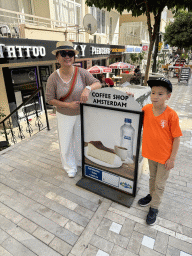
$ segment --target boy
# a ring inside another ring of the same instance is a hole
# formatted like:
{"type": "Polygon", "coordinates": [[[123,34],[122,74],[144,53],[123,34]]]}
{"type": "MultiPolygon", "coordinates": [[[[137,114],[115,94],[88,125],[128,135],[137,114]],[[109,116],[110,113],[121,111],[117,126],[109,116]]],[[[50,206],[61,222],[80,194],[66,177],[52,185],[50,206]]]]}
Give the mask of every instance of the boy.
{"type": "Polygon", "coordinates": [[[170,99],[172,90],[172,85],[170,81],[164,78],[159,78],[146,81],[151,88],[151,100],[152,104],[148,104],[143,107],[144,114],[143,131],[142,153],[143,157],[148,158],[150,175],[149,184],[149,190],[150,194],[145,197],[140,199],[137,203],[141,206],[146,206],[150,204],[150,208],[145,222],[149,225],[154,225],[156,221],[156,217],[158,213],[158,209],[162,199],[165,186],[167,178],[168,179],[170,171],[174,166],[175,159],[177,154],[180,142],[180,136],[182,136],[181,130],[179,126],[179,120],[178,116],[175,111],[168,106],[166,106],[166,100],[170,99]]]}

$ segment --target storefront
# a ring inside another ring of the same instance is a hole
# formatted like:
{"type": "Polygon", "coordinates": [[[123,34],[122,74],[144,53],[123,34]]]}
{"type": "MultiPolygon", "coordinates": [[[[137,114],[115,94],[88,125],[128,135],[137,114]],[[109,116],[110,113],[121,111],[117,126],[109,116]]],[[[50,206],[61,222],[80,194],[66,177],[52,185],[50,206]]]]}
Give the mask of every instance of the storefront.
{"type": "Polygon", "coordinates": [[[74,43],[74,48],[78,50],[79,52],[79,54],[76,59],[76,64],[79,63],[81,67],[87,69],[95,65],[104,66],[108,65],[108,61],[110,54],[110,45],[99,44],[81,43],[74,43]]]}
{"type": "MultiPolygon", "coordinates": [[[[4,113],[7,115],[28,98],[29,98],[34,91],[42,85],[45,90],[47,80],[50,75],[57,67],[55,56],[51,52],[56,48],[56,41],[22,39],[12,38],[0,38],[0,90],[1,91],[0,98],[0,106],[4,108],[4,113]]],[[[117,52],[112,49],[120,49],[119,46],[102,45],[83,43],[74,43],[74,48],[79,51],[79,55],[76,56],[75,65],[87,69],[94,65],[103,65],[105,66],[109,64],[109,59],[111,55],[115,57],[117,52]]],[[[40,94],[36,100],[39,109],[43,111],[43,106],[40,94]]],[[[122,56],[122,52],[118,52],[118,56],[122,56]]],[[[30,109],[30,102],[27,107],[30,109]]],[[[22,116],[22,109],[21,114],[22,116]]]]}
{"type": "MultiPolygon", "coordinates": [[[[109,61],[109,65],[113,63],[120,62],[124,62],[125,60],[125,46],[119,45],[111,45],[110,48],[110,54],[109,61]]],[[[118,71],[117,69],[113,69],[112,72],[113,73],[109,75],[112,77],[114,75],[118,75],[118,71]]]]}
{"type": "Polygon", "coordinates": [[[125,46],[119,45],[111,45],[110,47],[110,51],[109,64],[111,64],[117,62],[124,62],[125,50],[125,46]]]}
{"type": "MultiPolygon", "coordinates": [[[[31,96],[35,90],[41,86],[45,88],[47,79],[54,69],[55,61],[55,57],[51,54],[51,50],[55,47],[55,42],[37,40],[19,39],[5,38],[1,38],[0,41],[0,92],[1,90],[0,99],[0,105],[3,109],[6,115],[7,115],[11,112],[17,107],[31,96]]],[[[43,110],[42,97],[39,93],[36,97],[36,102],[38,110],[43,110]]],[[[34,103],[29,102],[26,107],[29,113],[34,103]]],[[[23,115],[22,108],[18,113],[21,118],[23,115]]]]}
{"type": "Polygon", "coordinates": [[[130,59],[131,54],[138,54],[143,52],[141,51],[143,51],[141,46],[127,45],[125,47],[125,58],[126,62],[131,62],[131,57],[130,59]]]}

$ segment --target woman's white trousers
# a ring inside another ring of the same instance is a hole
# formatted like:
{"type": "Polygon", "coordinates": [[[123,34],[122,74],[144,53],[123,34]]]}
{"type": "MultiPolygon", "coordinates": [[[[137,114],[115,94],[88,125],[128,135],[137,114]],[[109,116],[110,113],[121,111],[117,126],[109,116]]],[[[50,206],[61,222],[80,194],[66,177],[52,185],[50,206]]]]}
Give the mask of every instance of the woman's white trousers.
{"type": "Polygon", "coordinates": [[[81,132],[80,115],[75,116],[71,116],[60,114],[62,113],[57,112],[56,115],[57,116],[58,132],[60,148],[61,157],[62,165],[64,169],[67,173],[73,171],[77,172],[77,166],[81,166],[81,132]]]}

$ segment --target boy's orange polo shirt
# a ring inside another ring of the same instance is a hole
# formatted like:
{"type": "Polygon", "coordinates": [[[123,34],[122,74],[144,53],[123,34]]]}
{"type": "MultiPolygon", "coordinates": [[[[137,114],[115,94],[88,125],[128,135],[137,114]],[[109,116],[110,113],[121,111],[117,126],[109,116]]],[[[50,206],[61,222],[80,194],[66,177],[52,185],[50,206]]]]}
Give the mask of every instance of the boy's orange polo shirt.
{"type": "Polygon", "coordinates": [[[167,106],[165,110],[162,114],[158,116],[154,116],[152,108],[153,106],[152,104],[148,104],[141,109],[144,111],[143,134],[142,151],[143,158],[145,157],[156,162],[163,164],[169,159],[172,151],[173,138],[183,136],[179,125],[179,119],[177,114],[174,110],[167,106]]]}

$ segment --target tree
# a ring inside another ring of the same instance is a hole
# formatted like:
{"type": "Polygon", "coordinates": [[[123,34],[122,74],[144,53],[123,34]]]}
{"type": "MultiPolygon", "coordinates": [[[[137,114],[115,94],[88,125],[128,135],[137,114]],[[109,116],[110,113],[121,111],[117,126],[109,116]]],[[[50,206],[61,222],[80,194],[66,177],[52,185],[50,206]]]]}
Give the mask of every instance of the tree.
{"type": "Polygon", "coordinates": [[[166,44],[168,44],[173,47],[173,46],[178,47],[181,51],[183,48],[187,51],[192,45],[192,14],[191,12],[181,11],[176,14],[176,15],[173,23],[170,23],[166,28],[164,36],[164,40],[166,44]]]}
{"type": "Polygon", "coordinates": [[[179,9],[180,8],[190,8],[192,4],[191,1],[187,0],[158,0],[154,1],[150,0],[126,0],[122,1],[112,0],[86,0],[86,4],[89,6],[93,6],[97,7],[101,9],[103,8],[107,8],[107,11],[111,11],[114,7],[121,15],[124,10],[131,11],[133,16],[139,16],[143,14],[147,16],[148,31],[149,33],[150,43],[149,47],[147,64],[144,82],[144,85],[147,85],[147,80],[148,78],[151,59],[152,51],[158,29],[158,24],[160,23],[160,19],[161,13],[166,6],[170,9],[175,7],[179,9]],[[152,13],[154,16],[154,23],[153,28],[151,22],[151,17],[152,13]]]}
{"type": "Polygon", "coordinates": [[[157,65],[156,61],[159,47],[159,38],[160,34],[159,36],[160,28],[160,23],[156,25],[159,27],[157,29],[155,43],[155,47],[153,61],[152,72],[154,72],[154,74],[157,70],[157,65]]]}
{"type": "Polygon", "coordinates": [[[141,64],[141,63],[144,58],[144,56],[145,52],[141,52],[143,53],[131,53],[130,55],[131,61],[135,64],[141,64]]]}

